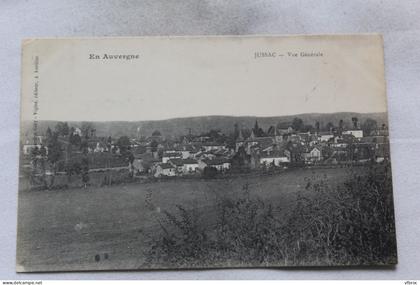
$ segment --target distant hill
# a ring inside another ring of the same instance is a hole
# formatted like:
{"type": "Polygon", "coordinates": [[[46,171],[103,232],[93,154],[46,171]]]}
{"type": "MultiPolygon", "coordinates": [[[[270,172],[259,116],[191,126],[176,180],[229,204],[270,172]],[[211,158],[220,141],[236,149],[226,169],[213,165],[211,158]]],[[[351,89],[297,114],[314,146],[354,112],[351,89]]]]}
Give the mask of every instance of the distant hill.
{"type": "MultiPolygon", "coordinates": [[[[351,118],[356,116],[361,124],[368,118],[376,120],[379,126],[384,123],[388,126],[387,113],[363,113],[341,112],[339,113],[313,113],[284,116],[265,117],[245,116],[210,116],[192,117],[150,121],[120,121],[98,122],[91,122],[96,129],[96,136],[107,136],[118,137],[124,135],[133,136],[137,135],[138,127],[142,136],[150,136],[154,130],[159,130],[165,136],[176,136],[188,134],[189,128],[193,134],[199,134],[214,129],[220,130],[224,133],[228,134],[233,132],[235,122],[243,128],[252,128],[257,119],[259,126],[266,130],[271,126],[277,125],[278,123],[285,124],[292,121],[297,117],[303,120],[305,124],[309,124],[314,125],[317,120],[323,126],[330,122],[337,126],[341,118],[347,126],[352,126],[351,118]]],[[[43,135],[48,127],[54,128],[56,121],[40,121],[38,124],[38,133],[43,135]]],[[[33,123],[26,121],[21,123],[23,134],[30,135],[33,123]]],[[[80,127],[81,122],[69,122],[69,126],[80,127]]]]}

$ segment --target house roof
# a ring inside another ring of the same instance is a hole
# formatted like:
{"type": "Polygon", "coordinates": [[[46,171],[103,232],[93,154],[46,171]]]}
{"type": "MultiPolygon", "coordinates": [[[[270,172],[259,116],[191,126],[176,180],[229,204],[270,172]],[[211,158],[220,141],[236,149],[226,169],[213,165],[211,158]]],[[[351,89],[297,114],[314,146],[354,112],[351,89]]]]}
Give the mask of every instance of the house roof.
{"type": "Polygon", "coordinates": [[[252,138],[250,137],[245,141],[252,142],[273,142],[273,137],[256,137],[252,138]]]}
{"type": "Polygon", "coordinates": [[[167,149],[173,150],[179,152],[183,151],[184,150],[182,146],[181,145],[177,145],[171,148],[169,148],[167,149]]]}
{"type": "Polygon", "coordinates": [[[204,162],[208,165],[221,165],[225,163],[230,163],[228,159],[222,158],[216,158],[209,160],[205,160],[204,162]]]}
{"type": "Polygon", "coordinates": [[[318,140],[318,136],[315,134],[311,134],[310,136],[310,140],[313,141],[314,141],[318,140]]]}
{"type": "Polygon", "coordinates": [[[267,153],[268,152],[264,152],[261,154],[261,158],[272,158],[285,157],[284,152],[282,151],[274,151],[267,153]]]}
{"type": "Polygon", "coordinates": [[[181,158],[177,158],[175,159],[171,159],[168,161],[172,164],[176,166],[183,166],[184,164],[183,160],[181,158]]]}
{"type": "Polygon", "coordinates": [[[131,150],[134,155],[139,154],[144,154],[146,151],[146,147],[142,146],[135,146],[137,147],[132,147],[131,150]]]}
{"type": "Polygon", "coordinates": [[[204,144],[200,141],[195,141],[191,143],[192,146],[198,148],[199,148],[204,144]]]}
{"type": "Polygon", "coordinates": [[[206,146],[219,146],[223,147],[224,145],[220,143],[214,142],[205,142],[201,145],[206,146]]]}
{"type": "Polygon", "coordinates": [[[181,157],[182,155],[182,154],[178,152],[174,152],[170,153],[166,152],[163,154],[163,157],[181,157]]]}
{"type": "Polygon", "coordinates": [[[318,149],[316,150],[322,151],[322,148],[319,146],[315,146],[311,148],[310,151],[313,151],[314,149],[318,149]]]}
{"type": "Polygon", "coordinates": [[[194,151],[194,147],[192,145],[186,144],[180,144],[182,145],[178,145],[172,149],[175,150],[179,152],[182,151],[194,151]]]}
{"type": "Polygon", "coordinates": [[[286,148],[291,152],[305,152],[305,147],[299,143],[295,143],[289,142],[291,143],[288,143],[286,148]]]}
{"type": "Polygon", "coordinates": [[[134,157],[137,159],[148,160],[153,160],[154,158],[152,153],[134,153],[134,157]]]}
{"type": "Polygon", "coordinates": [[[217,156],[225,156],[225,157],[230,155],[230,151],[226,149],[222,150],[220,150],[213,153],[217,156]]]}
{"type": "Polygon", "coordinates": [[[329,132],[319,132],[318,134],[321,136],[327,136],[325,135],[333,136],[333,133],[329,132]]]}
{"type": "Polygon", "coordinates": [[[381,136],[388,136],[389,134],[389,133],[388,129],[378,129],[373,131],[370,133],[376,135],[381,136]]]}
{"type": "Polygon", "coordinates": [[[188,158],[187,159],[183,159],[183,163],[186,164],[197,164],[198,162],[197,160],[188,158]]]}
{"type": "Polygon", "coordinates": [[[310,139],[310,134],[308,133],[299,133],[298,135],[302,140],[306,140],[306,141],[310,139]]]}
{"type": "Polygon", "coordinates": [[[253,139],[247,139],[246,142],[251,143],[249,142],[256,143],[260,148],[264,149],[268,147],[273,145],[274,143],[274,141],[272,137],[257,137],[253,139]]]}
{"type": "Polygon", "coordinates": [[[341,138],[338,139],[338,142],[346,143],[350,143],[357,142],[357,139],[351,134],[343,134],[341,138]]]}
{"type": "Polygon", "coordinates": [[[163,163],[159,165],[162,169],[170,169],[175,167],[171,164],[169,163],[168,163],[163,163]]]}
{"type": "Polygon", "coordinates": [[[91,148],[96,148],[97,144],[98,143],[100,142],[91,141],[87,143],[88,147],[91,148]]]}

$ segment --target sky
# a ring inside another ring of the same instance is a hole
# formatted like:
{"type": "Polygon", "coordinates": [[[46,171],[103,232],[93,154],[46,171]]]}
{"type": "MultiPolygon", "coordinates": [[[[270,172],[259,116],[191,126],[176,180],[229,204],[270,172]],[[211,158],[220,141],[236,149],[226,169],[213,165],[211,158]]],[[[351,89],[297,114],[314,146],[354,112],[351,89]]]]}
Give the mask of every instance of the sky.
{"type": "Polygon", "coordinates": [[[314,36],[308,37],[216,37],[188,38],[184,37],[83,39],[63,40],[31,40],[24,43],[23,56],[22,105],[21,116],[23,120],[103,121],[132,121],[155,120],[180,117],[215,115],[248,116],[276,116],[306,113],[359,112],[383,112],[387,111],[384,77],[382,39],[378,36],[314,36]],[[104,54],[139,55],[137,59],[102,59],[104,54]],[[322,56],[301,56],[300,52],[322,54],[322,56]],[[256,53],[270,53],[271,57],[256,57],[256,53]],[[100,59],[90,59],[91,54],[98,55],[100,59]],[[38,109],[34,116],[35,104],[38,109]]]}

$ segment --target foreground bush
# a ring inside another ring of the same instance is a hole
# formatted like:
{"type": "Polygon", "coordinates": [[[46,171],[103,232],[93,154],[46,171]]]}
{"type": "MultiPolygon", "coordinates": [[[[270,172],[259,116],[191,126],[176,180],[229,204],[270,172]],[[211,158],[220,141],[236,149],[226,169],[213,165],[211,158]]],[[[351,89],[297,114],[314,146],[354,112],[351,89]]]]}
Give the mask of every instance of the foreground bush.
{"type": "Polygon", "coordinates": [[[280,211],[275,203],[266,203],[252,195],[252,190],[246,183],[242,188],[242,193],[234,199],[223,198],[217,202],[216,217],[212,217],[195,209],[188,210],[179,205],[174,213],[164,212],[160,221],[161,231],[159,238],[155,240],[147,254],[149,262],[166,267],[193,267],[220,266],[228,264],[232,266],[297,265],[356,265],[397,263],[396,251],[391,178],[389,165],[375,165],[362,175],[350,172],[348,181],[336,187],[331,187],[332,183],[325,177],[307,177],[305,188],[297,197],[291,211],[280,216],[273,213],[280,211]]]}

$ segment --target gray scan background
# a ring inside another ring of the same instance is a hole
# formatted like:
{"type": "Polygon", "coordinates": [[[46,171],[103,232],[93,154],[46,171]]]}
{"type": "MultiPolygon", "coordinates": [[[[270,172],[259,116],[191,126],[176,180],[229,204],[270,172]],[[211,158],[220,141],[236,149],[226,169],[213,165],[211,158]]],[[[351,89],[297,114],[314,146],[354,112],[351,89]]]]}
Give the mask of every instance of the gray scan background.
{"type": "Polygon", "coordinates": [[[284,0],[280,1],[245,0],[225,1],[219,0],[189,1],[161,0],[139,1],[102,1],[98,0],[44,1],[0,0],[0,182],[0,279],[215,279],[420,279],[420,133],[420,1],[341,0],[311,1],[284,0]],[[16,274],[15,268],[17,197],[18,144],[20,76],[20,46],[22,38],[33,37],[130,36],[171,35],[232,35],[265,34],[321,34],[325,33],[383,33],[385,43],[386,73],[389,109],[396,217],[398,241],[399,263],[395,269],[346,269],[342,268],[322,269],[243,269],[137,272],[112,272],[16,274]]]}

